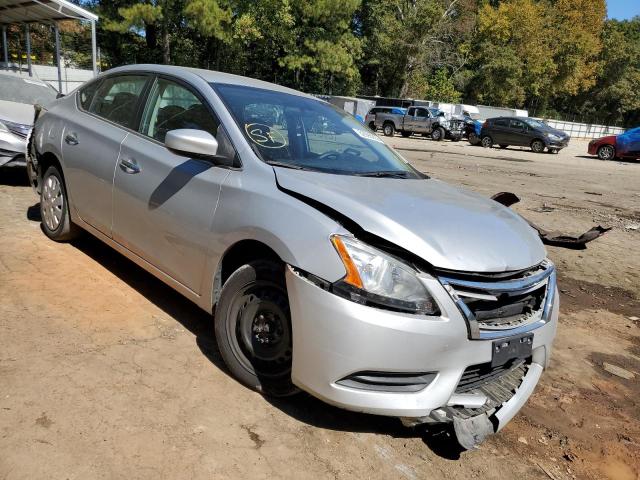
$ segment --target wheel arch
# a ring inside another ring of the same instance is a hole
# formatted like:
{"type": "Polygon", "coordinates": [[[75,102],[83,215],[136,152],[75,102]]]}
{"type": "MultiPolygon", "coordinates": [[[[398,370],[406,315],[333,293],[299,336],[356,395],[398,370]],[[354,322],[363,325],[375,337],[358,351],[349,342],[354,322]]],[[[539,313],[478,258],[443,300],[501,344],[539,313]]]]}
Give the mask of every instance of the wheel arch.
{"type": "Polygon", "coordinates": [[[48,168],[52,166],[56,166],[63,180],[66,184],[64,173],[61,162],[57,155],[52,152],[48,151],[38,155],[38,162],[36,178],[36,189],[37,193],[41,193],[41,187],[42,181],[44,174],[48,168]]]}
{"type": "Polygon", "coordinates": [[[287,263],[283,258],[283,256],[277,253],[275,249],[260,240],[246,238],[237,241],[229,246],[225,251],[219,261],[214,274],[212,294],[212,307],[214,308],[218,301],[223,287],[229,276],[241,266],[252,261],[261,260],[270,260],[279,262],[283,264],[287,263]]]}

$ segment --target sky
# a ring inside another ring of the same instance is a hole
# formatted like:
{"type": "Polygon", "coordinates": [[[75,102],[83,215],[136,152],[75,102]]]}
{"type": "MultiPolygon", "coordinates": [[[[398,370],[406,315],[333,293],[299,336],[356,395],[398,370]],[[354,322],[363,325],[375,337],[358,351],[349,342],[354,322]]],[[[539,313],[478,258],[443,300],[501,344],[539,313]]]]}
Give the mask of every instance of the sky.
{"type": "Polygon", "coordinates": [[[640,15],[640,0],[607,0],[608,18],[612,18],[620,20],[629,19],[636,15],[640,15]]]}

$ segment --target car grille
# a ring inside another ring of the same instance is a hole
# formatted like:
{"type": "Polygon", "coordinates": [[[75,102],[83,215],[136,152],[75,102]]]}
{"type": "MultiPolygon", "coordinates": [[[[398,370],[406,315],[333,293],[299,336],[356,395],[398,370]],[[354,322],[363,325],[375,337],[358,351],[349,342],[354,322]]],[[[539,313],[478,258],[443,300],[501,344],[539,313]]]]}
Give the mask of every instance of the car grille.
{"type": "Polygon", "coordinates": [[[528,370],[530,359],[526,360],[520,359],[506,365],[492,368],[490,363],[471,366],[466,369],[456,389],[457,394],[484,394],[487,398],[486,404],[478,408],[468,408],[459,406],[449,407],[450,413],[463,418],[467,418],[486,413],[491,413],[514,396],[528,370]]]}
{"type": "Polygon", "coordinates": [[[551,262],[545,261],[534,268],[519,272],[490,275],[458,274],[447,272],[439,276],[440,281],[451,296],[467,321],[470,339],[485,339],[498,338],[521,333],[540,327],[549,320],[556,286],[555,269],[551,262]]]}

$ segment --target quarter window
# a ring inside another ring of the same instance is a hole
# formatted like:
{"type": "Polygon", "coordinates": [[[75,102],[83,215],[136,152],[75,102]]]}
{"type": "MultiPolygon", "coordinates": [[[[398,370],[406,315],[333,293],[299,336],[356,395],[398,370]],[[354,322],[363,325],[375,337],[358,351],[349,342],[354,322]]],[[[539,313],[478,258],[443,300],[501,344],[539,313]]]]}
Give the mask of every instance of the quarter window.
{"type": "MultiPolygon", "coordinates": [[[[131,75],[108,78],[102,81],[99,86],[95,95],[92,99],[87,95],[85,102],[90,102],[87,111],[128,128],[135,129],[135,124],[138,101],[147,80],[147,76],[131,75]]],[[[85,107],[81,93],[81,106],[85,107]]]]}

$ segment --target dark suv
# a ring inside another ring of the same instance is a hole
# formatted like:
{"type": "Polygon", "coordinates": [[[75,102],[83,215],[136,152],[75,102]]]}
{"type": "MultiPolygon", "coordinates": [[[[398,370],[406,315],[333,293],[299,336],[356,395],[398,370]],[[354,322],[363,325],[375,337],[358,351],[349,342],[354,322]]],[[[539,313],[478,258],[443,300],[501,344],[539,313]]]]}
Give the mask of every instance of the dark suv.
{"type": "Polygon", "coordinates": [[[487,119],[481,127],[481,143],[483,147],[488,148],[496,144],[502,148],[506,148],[511,145],[516,146],[527,146],[537,153],[542,153],[546,147],[550,153],[556,153],[568,145],[570,136],[562,131],[555,129],[540,121],[531,118],[513,117],[498,117],[487,119]]]}

